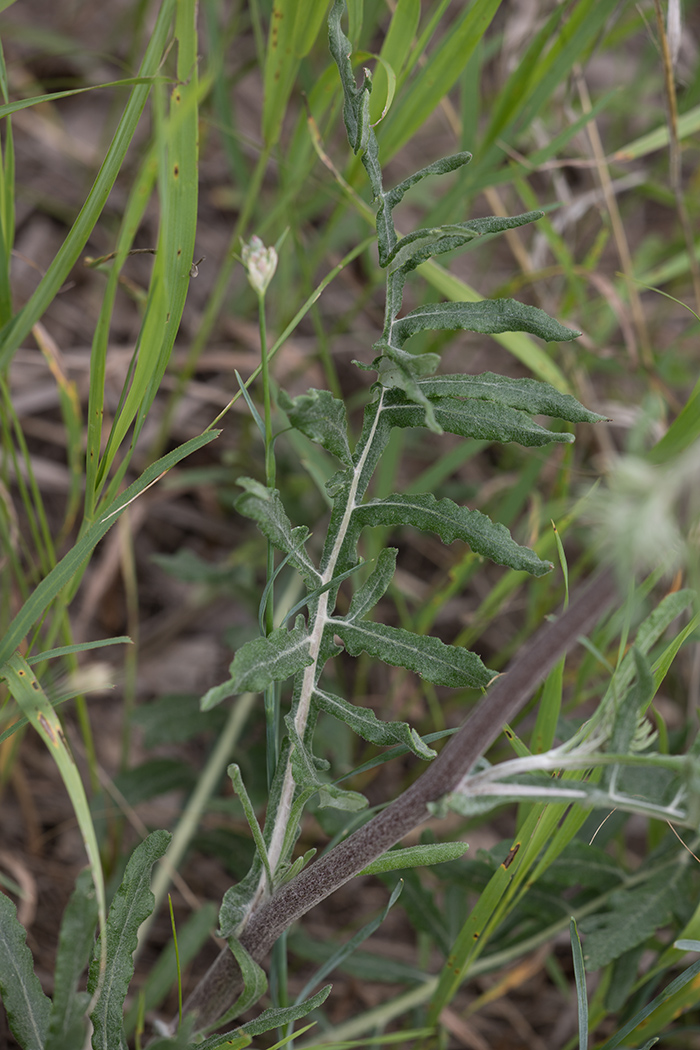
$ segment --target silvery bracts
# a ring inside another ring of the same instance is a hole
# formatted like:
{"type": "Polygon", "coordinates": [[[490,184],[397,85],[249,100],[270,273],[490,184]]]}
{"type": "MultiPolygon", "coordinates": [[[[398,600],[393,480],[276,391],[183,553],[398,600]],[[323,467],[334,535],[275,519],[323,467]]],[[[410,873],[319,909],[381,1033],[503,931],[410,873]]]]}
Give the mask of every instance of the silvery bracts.
{"type": "MultiPolygon", "coordinates": [[[[253,912],[239,940],[255,960],[261,961],[284,930],[390,848],[429,816],[427,805],[449,793],[497,737],[504,724],[512,719],[524,706],[555,663],[575,645],[578,637],[590,631],[616,598],[615,579],[610,571],[601,571],[575,594],[567,611],[555,621],[543,625],[498,678],[461,728],[421,777],[382,812],[301,873],[253,912]]],[[[230,950],[225,947],[185,1004],[184,1013],[196,1013],[198,1028],[210,1025],[232,1005],[241,990],[240,971],[230,950]]]]}

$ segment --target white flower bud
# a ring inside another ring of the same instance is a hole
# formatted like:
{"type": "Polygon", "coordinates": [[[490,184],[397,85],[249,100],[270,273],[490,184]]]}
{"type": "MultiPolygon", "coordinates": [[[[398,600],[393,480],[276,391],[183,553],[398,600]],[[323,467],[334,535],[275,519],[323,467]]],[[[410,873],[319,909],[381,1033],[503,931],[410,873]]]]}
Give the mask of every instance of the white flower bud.
{"type": "Polygon", "coordinates": [[[243,263],[248,273],[249,282],[255,291],[260,295],[264,294],[276,270],[278,258],[274,247],[266,248],[260,238],[254,235],[248,244],[242,242],[242,248],[241,255],[243,263]]]}

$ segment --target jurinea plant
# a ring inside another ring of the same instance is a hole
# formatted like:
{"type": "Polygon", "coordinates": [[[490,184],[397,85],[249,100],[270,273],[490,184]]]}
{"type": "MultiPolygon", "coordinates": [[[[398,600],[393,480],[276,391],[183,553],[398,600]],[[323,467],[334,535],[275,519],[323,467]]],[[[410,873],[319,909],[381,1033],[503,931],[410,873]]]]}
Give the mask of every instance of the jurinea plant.
{"type": "MultiPolygon", "coordinates": [[[[350,63],[351,46],[341,27],[344,0],[336,0],[329,19],[330,48],[339,70],[344,94],[344,120],[350,144],[366,169],[375,203],[379,263],[386,271],[385,327],[373,348],[374,360],[359,366],[375,372],[360,436],[353,448],[343,402],[321,389],[293,399],[280,391],[279,402],[291,425],[335,457],[341,466],[327,486],[333,509],[318,563],[307,550],[309,528],[292,525],[278,491],[251,478],[238,479],[244,491],[235,504],[239,512],[253,519],[267,540],[301,576],[307,593],[283,625],[240,647],[231,665],[229,680],[207,693],[201,704],[206,710],[229,696],[247,692],[273,692],[279,683],[292,679],[292,703],[284,722],[286,733],[272,764],[274,770],[264,829],[258,829],[237,766],[229,770],[244,805],[258,849],[249,874],[226,893],[220,913],[220,931],[231,947],[184,1007],[198,1014],[198,1025],[238,1014],[240,1002],[231,1007],[235,985],[236,959],[247,977],[270,946],[269,932],[251,948],[250,932],[268,924],[269,908],[281,899],[280,890],[290,899],[310,856],[292,858],[305,805],[315,795],[319,805],[353,812],[367,806],[363,796],[335,785],[322,775],[328,765],[314,754],[314,730],[321,711],[343,721],[362,738],[380,746],[402,744],[424,761],[436,755],[408,724],[379,722],[371,711],[332,691],[323,676],[325,665],[344,650],[353,657],[365,652],[374,659],[415,672],[431,683],[444,687],[485,689],[495,676],[475,653],[368,618],[386,592],[396,569],[397,549],[383,549],[342,614],[335,605],[341,583],[361,568],[357,545],[364,528],[407,525],[437,534],[444,543],[463,540],[478,554],[504,566],[541,576],[553,567],[513,539],[507,529],[480,512],[430,494],[368,497],[372,476],[394,428],[421,427],[440,433],[532,446],[573,441],[571,433],[554,433],[532,420],[536,414],[592,424],[603,418],[547,384],[528,379],[516,380],[490,373],[435,375],[440,359],[435,353],[415,355],[404,347],[413,334],[427,330],[466,330],[490,334],[522,330],[549,341],[570,340],[578,335],[540,310],[509,299],[430,304],[400,316],[406,279],[423,261],[465,245],[479,237],[531,223],[543,213],[531,212],[511,218],[487,217],[418,230],[399,239],[391,213],[417,182],[458,170],[472,158],[461,152],[425,167],[391,189],[384,189],[377,139],[369,118],[371,79],[367,71],[358,87],[350,63]]],[[[428,847],[412,854],[411,863],[433,863],[454,856],[453,848],[428,847]]],[[[350,877],[377,859],[358,850],[350,877]]],[[[305,870],[307,884],[322,875],[319,862],[305,870]]],[[[606,588],[598,586],[597,610],[605,604],[606,588]]],[[[392,867],[402,867],[401,851],[390,855],[392,867]]],[[[494,709],[492,721],[498,731],[503,720],[494,709]]]]}

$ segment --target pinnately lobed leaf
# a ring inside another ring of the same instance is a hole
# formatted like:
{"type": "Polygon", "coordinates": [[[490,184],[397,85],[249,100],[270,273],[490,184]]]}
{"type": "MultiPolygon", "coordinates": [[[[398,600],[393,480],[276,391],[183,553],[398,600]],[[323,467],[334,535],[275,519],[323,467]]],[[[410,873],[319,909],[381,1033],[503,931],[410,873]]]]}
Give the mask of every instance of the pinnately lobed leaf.
{"type": "Polygon", "coordinates": [[[79,1046],[84,1042],[86,1022],[85,1012],[89,999],[88,993],[78,992],[78,984],[93,947],[98,915],[97,898],[90,870],[85,868],[78,876],[75,889],[66,907],[61,924],[55,970],[53,1000],[48,1032],[44,1050],[64,1050],[68,1047],[79,1046]]]}
{"type": "Polygon", "coordinates": [[[413,671],[434,684],[457,688],[485,688],[497,673],[490,671],[475,653],[455,646],[447,645],[435,637],[415,634],[406,630],[370,621],[353,622],[335,617],[330,620],[334,631],[342,640],[347,650],[353,657],[363,652],[386,663],[413,671]]]}
{"type": "Polygon", "coordinates": [[[575,338],[582,333],[564,327],[540,309],[509,299],[475,301],[473,302],[428,304],[418,308],[393,323],[390,343],[400,348],[409,337],[423,330],[454,330],[461,329],[488,334],[507,332],[524,331],[548,341],[567,341],[575,338]]]}
{"type": "Polygon", "coordinates": [[[431,494],[416,495],[396,495],[370,501],[357,507],[353,513],[351,528],[358,531],[367,526],[396,526],[405,525],[436,533],[447,545],[459,539],[469,544],[472,550],[496,563],[539,576],[551,570],[552,564],[542,560],[531,550],[516,543],[505,526],[494,522],[482,512],[461,506],[446,498],[438,500],[431,494]]]}

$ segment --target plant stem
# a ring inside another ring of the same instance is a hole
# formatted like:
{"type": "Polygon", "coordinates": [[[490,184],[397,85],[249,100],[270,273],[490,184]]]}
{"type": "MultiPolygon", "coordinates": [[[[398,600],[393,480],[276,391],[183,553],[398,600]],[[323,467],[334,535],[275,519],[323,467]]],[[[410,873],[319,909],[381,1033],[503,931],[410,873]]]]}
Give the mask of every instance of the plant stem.
{"type": "MultiPolygon", "coordinates": [[[[427,804],[447,795],[497,737],[504,723],[512,720],[557,661],[575,645],[579,636],[589,631],[616,600],[617,590],[611,570],[602,571],[574,596],[567,611],[553,623],[544,624],[508,668],[507,673],[500,675],[473,713],[424,774],[394,802],[356,832],[302,872],[252,913],[240,941],[255,960],[262,960],[283,931],[428,818],[427,804]]],[[[185,1004],[185,1013],[196,1013],[199,1027],[213,1024],[233,1002],[241,988],[240,973],[231,951],[224,949],[185,1004]]]]}

